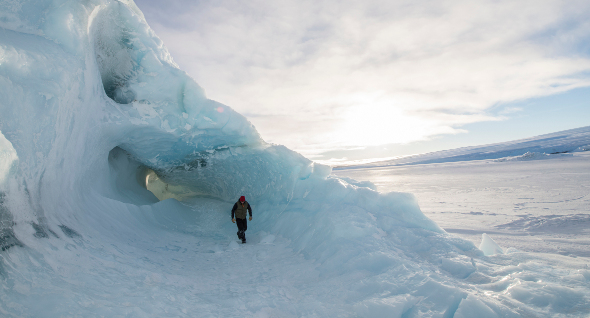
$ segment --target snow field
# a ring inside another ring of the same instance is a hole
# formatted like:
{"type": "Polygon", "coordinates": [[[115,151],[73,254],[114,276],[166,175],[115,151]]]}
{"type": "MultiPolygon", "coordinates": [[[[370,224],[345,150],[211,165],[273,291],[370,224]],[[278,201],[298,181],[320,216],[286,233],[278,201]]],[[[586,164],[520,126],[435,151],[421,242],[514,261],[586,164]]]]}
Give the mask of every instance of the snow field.
{"type": "Polygon", "coordinates": [[[519,302],[533,304],[546,309],[534,315],[540,316],[562,314],[568,316],[574,316],[588,310],[586,285],[588,280],[589,267],[587,246],[590,242],[589,233],[587,229],[589,191],[588,176],[590,165],[588,153],[580,152],[567,157],[519,162],[485,160],[382,167],[345,169],[335,171],[336,176],[374,183],[374,187],[381,192],[396,191],[412,192],[416,197],[424,213],[435,221],[448,232],[477,243],[487,257],[485,262],[470,266],[466,260],[461,264],[444,260],[442,268],[446,271],[458,275],[470,274],[464,279],[471,282],[486,293],[499,291],[519,302]],[[498,248],[502,249],[505,254],[496,254],[498,248]]]}
{"type": "Polygon", "coordinates": [[[510,247],[525,251],[589,257],[587,246],[590,242],[587,229],[590,194],[589,172],[590,166],[589,153],[582,152],[570,157],[562,157],[549,160],[536,160],[524,162],[499,162],[492,160],[485,160],[362,169],[338,170],[334,173],[340,177],[350,177],[374,183],[376,189],[382,192],[397,191],[414,193],[423,212],[448,232],[455,234],[479,244],[482,233],[486,233],[504,248],[510,247]]]}

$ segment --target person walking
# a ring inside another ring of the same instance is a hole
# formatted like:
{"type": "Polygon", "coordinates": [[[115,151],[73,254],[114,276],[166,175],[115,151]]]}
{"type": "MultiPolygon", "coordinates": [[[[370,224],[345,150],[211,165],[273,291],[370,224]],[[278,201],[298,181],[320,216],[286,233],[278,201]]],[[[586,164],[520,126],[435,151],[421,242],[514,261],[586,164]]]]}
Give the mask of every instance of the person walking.
{"type": "Polygon", "coordinates": [[[252,210],[249,204],[245,199],[245,196],[241,196],[237,202],[234,205],[231,212],[232,222],[237,224],[238,230],[237,235],[242,241],[242,243],[246,243],[245,231],[247,230],[247,222],[246,217],[249,212],[249,220],[252,221],[252,210]]]}

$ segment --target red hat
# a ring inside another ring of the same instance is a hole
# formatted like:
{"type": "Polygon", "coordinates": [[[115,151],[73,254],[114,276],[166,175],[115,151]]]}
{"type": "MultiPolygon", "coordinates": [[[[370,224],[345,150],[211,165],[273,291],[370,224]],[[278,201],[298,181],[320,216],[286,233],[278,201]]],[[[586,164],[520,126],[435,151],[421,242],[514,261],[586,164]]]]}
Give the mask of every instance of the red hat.
{"type": "Polygon", "coordinates": [[[239,200],[240,202],[244,202],[245,200],[245,196],[241,196],[239,200]]]}

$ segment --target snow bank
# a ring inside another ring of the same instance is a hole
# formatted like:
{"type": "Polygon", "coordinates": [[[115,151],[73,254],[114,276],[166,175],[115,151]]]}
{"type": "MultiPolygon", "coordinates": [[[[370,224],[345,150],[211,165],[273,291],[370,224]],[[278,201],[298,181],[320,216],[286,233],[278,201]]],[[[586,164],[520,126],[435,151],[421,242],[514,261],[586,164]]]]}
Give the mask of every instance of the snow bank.
{"type": "MultiPolygon", "coordinates": [[[[499,283],[485,301],[469,297],[480,285],[519,279],[514,273],[498,274],[504,266],[479,260],[482,254],[472,243],[448,235],[421,212],[412,194],[375,192],[373,185],[331,177],[330,167],[319,165],[284,147],[265,143],[247,119],[227,106],[208,99],[201,88],[178,67],[131,0],[43,1],[0,1],[0,97],[0,129],[12,146],[2,141],[0,153],[9,160],[1,167],[7,177],[0,187],[1,275],[5,287],[0,292],[0,311],[7,316],[192,316],[196,313],[215,316],[273,315],[278,316],[432,316],[479,313],[506,316],[517,311],[532,315],[545,311],[544,307],[525,300],[532,291],[525,286],[513,295],[504,293],[509,286],[499,283]],[[229,209],[240,195],[245,195],[255,210],[255,221],[250,223],[248,247],[235,244],[235,226],[229,222],[229,209]],[[252,275],[235,275],[238,267],[252,275]],[[165,198],[162,202],[148,188],[165,198]]],[[[587,289],[576,287],[573,307],[586,299],[587,289]]],[[[548,297],[562,291],[553,283],[544,291],[548,297]]],[[[552,310],[559,313],[567,309],[565,305],[552,310]]]]}

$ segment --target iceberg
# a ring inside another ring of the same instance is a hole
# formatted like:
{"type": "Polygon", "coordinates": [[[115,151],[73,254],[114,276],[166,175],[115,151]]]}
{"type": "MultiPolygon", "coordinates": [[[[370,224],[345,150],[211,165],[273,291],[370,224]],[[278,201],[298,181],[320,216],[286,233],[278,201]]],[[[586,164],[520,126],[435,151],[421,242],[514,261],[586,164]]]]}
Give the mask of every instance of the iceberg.
{"type": "Polygon", "coordinates": [[[372,185],[332,176],[330,167],[313,162],[283,146],[266,143],[247,119],[227,106],[207,98],[202,88],[176,65],[161,40],[153,32],[132,0],[23,1],[1,0],[0,5],[0,152],[0,282],[0,313],[6,317],[117,316],[159,317],[164,316],[361,316],[368,317],[469,316],[477,312],[489,317],[526,315],[583,314],[588,292],[586,274],[567,287],[549,279],[540,293],[535,284],[522,284],[509,291],[520,278],[536,268],[505,267],[517,254],[486,256],[472,243],[449,235],[422,213],[413,195],[405,193],[378,193],[372,185]],[[240,195],[245,195],[254,209],[247,245],[236,244],[235,227],[230,221],[230,208],[240,195]],[[550,298],[568,294],[569,302],[555,298],[550,307],[528,299],[550,298]]]}

